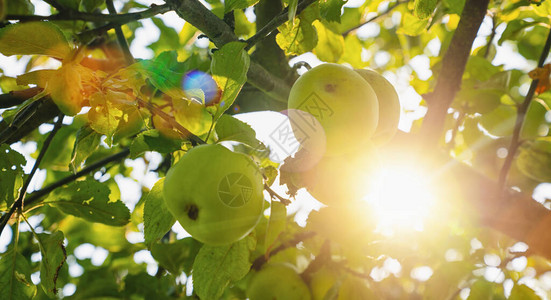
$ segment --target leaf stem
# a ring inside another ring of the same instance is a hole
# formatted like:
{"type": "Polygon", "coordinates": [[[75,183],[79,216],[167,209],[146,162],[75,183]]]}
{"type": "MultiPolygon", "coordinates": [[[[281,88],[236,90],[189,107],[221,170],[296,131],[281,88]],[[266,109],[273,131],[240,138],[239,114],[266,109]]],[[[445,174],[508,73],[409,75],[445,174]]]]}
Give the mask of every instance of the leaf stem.
{"type": "MultiPolygon", "coordinates": [[[[525,97],[524,101],[518,106],[514,130],[510,144],[508,148],[508,152],[498,178],[498,187],[501,191],[505,187],[509,171],[516,153],[521,143],[520,136],[521,129],[530,103],[535,93],[539,80],[537,79],[533,79],[528,92],[525,97]]],[[[544,67],[543,66],[551,48],[551,29],[548,34],[547,39],[539,59],[538,68],[544,67]]]]}
{"type": "Polygon", "coordinates": [[[64,114],[59,114],[58,119],[54,126],[54,127],[46,139],[29,175],[28,176],[20,190],[19,196],[16,202],[12,206],[8,213],[5,214],[0,217],[0,236],[8,221],[16,210],[21,210],[23,207],[24,199],[26,195],[28,187],[42,160],[49,147],[51,142],[58,131],[61,128],[64,117],[64,114]]]}

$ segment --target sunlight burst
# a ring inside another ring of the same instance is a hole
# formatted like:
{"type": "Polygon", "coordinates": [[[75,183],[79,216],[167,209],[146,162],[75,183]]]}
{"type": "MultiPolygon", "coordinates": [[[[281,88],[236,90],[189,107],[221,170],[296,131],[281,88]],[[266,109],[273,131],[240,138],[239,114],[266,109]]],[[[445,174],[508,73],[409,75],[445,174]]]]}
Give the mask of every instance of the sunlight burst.
{"type": "Polygon", "coordinates": [[[377,219],[377,230],[383,234],[387,235],[391,235],[396,231],[412,230],[422,231],[424,221],[429,215],[434,204],[435,197],[432,189],[429,183],[430,175],[424,172],[422,168],[410,166],[398,165],[390,165],[383,168],[376,177],[376,184],[375,191],[367,195],[365,199],[374,209],[374,214],[377,219]]]}

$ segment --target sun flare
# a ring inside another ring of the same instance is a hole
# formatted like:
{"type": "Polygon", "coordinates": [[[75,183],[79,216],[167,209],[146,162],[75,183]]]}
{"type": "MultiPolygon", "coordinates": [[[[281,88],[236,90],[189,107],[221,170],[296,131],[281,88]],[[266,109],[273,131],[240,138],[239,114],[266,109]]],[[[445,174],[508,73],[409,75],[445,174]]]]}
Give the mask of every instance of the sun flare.
{"type": "Polygon", "coordinates": [[[431,177],[420,168],[412,166],[396,165],[390,165],[382,168],[374,178],[376,178],[374,191],[366,196],[365,200],[370,203],[373,209],[374,215],[377,219],[377,230],[384,234],[392,234],[396,231],[411,230],[424,231],[424,222],[431,212],[435,202],[433,189],[429,183],[431,177]]]}

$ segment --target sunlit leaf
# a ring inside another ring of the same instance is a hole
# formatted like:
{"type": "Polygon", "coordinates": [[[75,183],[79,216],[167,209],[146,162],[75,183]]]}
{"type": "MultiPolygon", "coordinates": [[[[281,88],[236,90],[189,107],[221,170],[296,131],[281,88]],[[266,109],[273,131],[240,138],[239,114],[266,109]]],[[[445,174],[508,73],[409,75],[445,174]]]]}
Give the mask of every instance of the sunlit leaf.
{"type": "Polygon", "coordinates": [[[0,290],[2,291],[4,299],[15,300],[24,300],[33,298],[37,291],[36,286],[32,283],[30,275],[31,275],[31,268],[25,257],[11,249],[8,252],[4,253],[0,261],[0,290]]]}
{"type": "Polygon", "coordinates": [[[222,115],[217,122],[215,129],[218,136],[219,141],[235,141],[243,143],[248,145],[252,147],[256,147],[260,145],[260,142],[256,138],[256,134],[254,130],[248,124],[233,117],[228,115],[222,115]]]}
{"type": "Polygon", "coordinates": [[[44,55],[51,56],[63,59],[72,51],[66,38],[59,28],[50,22],[27,22],[21,23],[13,24],[0,29],[0,53],[7,56],[14,55],[44,55]]]}
{"type": "Polygon", "coordinates": [[[523,284],[515,284],[511,291],[511,293],[508,299],[513,300],[536,300],[541,299],[532,289],[527,286],[523,284]]]}
{"type": "Polygon", "coordinates": [[[201,299],[219,299],[227,285],[231,282],[234,282],[244,277],[249,271],[251,264],[249,260],[250,252],[253,249],[256,242],[254,237],[248,236],[243,239],[230,245],[224,246],[216,246],[204,245],[199,251],[193,265],[193,285],[194,289],[201,299]]]}
{"type": "Polygon", "coordinates": [[[278,201],[272,201],[270,208],[270,216],[266,230],[265,243],[266,247],[271,247],[276,241],[279,236],[285,228],[286,222],[287,210],[285,205],[278,201]]]}
{"type": "Polygon", "coordinates": [[[147,151],[156,151],[162,153],[169,153],[178,150],[182,148],[182,141],[178,139],[172,139],[164,136],[157,130],[149,130],[142,132],[135,138],[134,138],[130,147],[130,157],[135,158],[147,151]]]}
{"type": "Polygon", "coordinates": [[[231,42],[226,44],[220,49],[214,53],[211,65],[211,72],[215,81],[222,90],[222,94],[220,102],[220,106],[215,116],[215,120],[226,111],[233,103],[247,79],[247,73],[250,63],[250,57],[244,49],[247,44],[240,42],[231,42]]]}
{"type": "Polygon", "coordinates": [[[342,55],[344,51],[344,40],[342,36],[333,32],[328,28],[324,26],[321,22],[315,21],[313,24],[316,29],[318,37],[318,42],[316,46],[313,50],[313,52],[320,60],[334,63],[338,62],[342,55]]]}
{"type": "Polygon", "coordinates": [[[312,24],[315,19],[317,19],[317,16],[313,9],[307,8],[292,22],[289,21],[278,27],[279,32],[276,37],[277,44],[284,50],[287,55],[299,55],[312,50],[316,46],[318,39],[317,33],[312,24]]]}
{"type": "Polygon", "coordinates": [[[85,126],[80,128],[76,134],[76,139],[74,144],[72,156],[71,161],[72,168],[76,170],[81,167],[85,160],[98,148],[101,141],[101,134],[99,134],[88,126],[85,126]]]}
{"type": "Polygon", "coordinates": [[[151,190],[147,195],[145,199],[144,212],[144,236],[146,245],[150,245],[164,236],[175,223],[175,217],[169,212],[164,200],[163,193],[163,185],[164,179],[159,179],[155,184],[151,190]]]}
{"type": "Polygon", "coordinates": [[[182,271],[189,275],[191,271],[194,260],[202,245],[201,243],[191,237],[187,237],[171,243],[156,243],[151,246],[151,254],[161,265],[174,275],[179,275],[182,271]]]}
{"type": "Polygon", "coordinates": [[[412,36],[416,36],[423,33],[428,24],[428,19],[423,20],[418,18],[410,13],[403,13],[402,20],[400,26],[397,33],[404,34],[412,36]]]}
{"type": "Polygon", "coordinates": [[[227,13],[233,10],[240,9],[244,9],[249,7],[257,3],[259,1],[257,0],[227,0],[223,3],[225,4],[224,11],[224,13],[227,13]]]}
{"type": "Polygon", "coordinates": [[[344,4],[346,4],[347,0],[324,0],[320,2],[320,16],[326,20],[329,21],[340,22],[341,20],[341,10],[344,4]]]}
{"type": "Polygon", "coordinates": [[[516,161],[518,168],[528,177],[541,182],[551,182],[551,141],[547,138],[540,138],[538,140],[527,142],[520,147],[518,157],[517,155],[516,161]]]}
{"type": "Polygon", "coordinates": [[[59,188],[52,192],[45,201],[48,205],[59,208],[65,213],[73,215],[82,218],[91,222],[97,222],[114,226],[123,226],[129,222],[130,214],[129,210],[124,203],[120,201],[114,202],[109,202],[109,197],[110,189],[105,185],[95,181],[77,181],[63,188],[59,188]]]}
{"type": "Polygon", "coordinates": [[[48,296],[53,297],[58,293],[56,285],[60,270],[67,257],[63,243],[64,241],[64,234],[60,231],[56,231],[51,234],[44,233],[38,234],[41,255],[40,266],[40,277],[41,279],[40,284],[48,296]]]}
{"type": "Polygon", "coordinates": [[[5,204],[9,207],[19,195],[19,190],[23,184],[23,174],[24,176],[23,166],[26,164],[26,160],[22,154],[12,149],[9,145],[4,144],[0,146],[0,205],[5,204]]]}

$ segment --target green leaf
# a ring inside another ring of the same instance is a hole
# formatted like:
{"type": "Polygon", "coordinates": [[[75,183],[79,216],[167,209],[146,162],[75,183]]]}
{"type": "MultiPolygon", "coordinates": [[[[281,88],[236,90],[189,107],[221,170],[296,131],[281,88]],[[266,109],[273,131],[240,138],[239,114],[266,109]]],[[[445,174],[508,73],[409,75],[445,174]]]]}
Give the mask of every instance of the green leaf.
{"type": "Polygon", "coordinates": [[[511,293],[508,299],[511,300],[537,300],[541,299],[532,289],[527,286],[523,284],[514,284],[516,285],[512,288],[511,293]]]}
{"type": "Polygon", "coordinates": [[[177,139],[172,139],[164,136],[157,130],[152,129],[140,133],[134,138],[130,147],[130,157],[135,158],[147,151],[154,151],[162,153],[169,153],[178,150],[182,149],[182,141],[177,139]]]}
{"type": "Polygon", "coordinates": [[[425,19],[430,17],[435,9],[438,1],[436,0],[415,0],[414,7],[414,14],[420,19],[425,19]]]}
{"type": "Polygon", "coordinates": [[[411,36],[415,36],[419,35],[424,32],[428,24],[428,19],[423,20],[418,18],[410,13],[403,13],[402,20],[399,28],[397,31],[398,34],[403,34],[411,36]]]}
{"type": "Polygon", "coordinates": [[[169,212],[164,200],[163,193],[163,189],[164,177],[156,182],[145,198],[144,213],[144,236],[146,245],[150,245],[164,236],[171,228],[175,222],[174,216],[169,212]]]}
{"type": "Polygon", "coordinates": [[[248,236],[243,239],[233,244],[225,246],[216,246],[204,245],[199,251],[193,265],[193,284],[194,290],[201,299],[208,300],[212,300],[219,299],[230,282],[236,282],[245,276],[249,271],[251,264],[249,260],[250,252],[255,246],[256,241],[254,237],[248,236]]]}
{"type": "Polygon", "coordinates": [[[549,124],[546,120],[546,115],[548,111],[547,105],[542,101],[538,99],[533,99],[530,103],[523,122],[520,135],[522,139],[526,139],[535,138],[547,135],[549,131],[549,124]]]}
{"type": "Polygon", "coordinates": [[[482,115],[480,120],[480,124],[491,134],[495,136],[507,136],[512,134],[516,121],[517,111],[515,107],[507,105],[499,105],[497,108],[490,112],[482,115]]]}
{"type": "Polygon", "coordinates": [[[454,14],[461,15],[465,2],[465,0],[442,0],[442,2],[447,9],[447,12],[450,14],[454,14]]]}
{"type": "Polygon", "coordinates": [[[289,21],[278,27],[279,32],[276,37],[276,41],[280,48],[284,50],[286,55],[299,55],[312,50],[316,46],[318,39],[317,33],[315,29],[312,25],[312,23],[316,18],[315,14],[311,12],[309,8],[307,8],[299,15],[298,19],[294,19],[294,23],[289,21]]]}
{"type": "Polygon", "coordinates": [[[516,163],[520,171],[526,176],[540,182],[551,182],[551,140],[548,138],[542,138],[537,140],[526,142],[520,147],[518,155],[516,159],[516,163]]]}
{"type": "Polygon", "coordinates": [[[339,61],[343,54],[344,50],[344,39],[342,35],[335,33],[325,26],[320,22],[316,20],[313,24],[316,29],[318,37],[318,42],[316,46],[313,50],[313,53],[321,60],[327,62],[335,63],[339,61]]]}
{"type": "Polygon", "coordinates": [[[298,5],[298,0],[289,0],[288,7],[288,20],[291,22],[293,22],[294,17],[295,18],[298,5]]]}
{"type": "Polygon", "coordinates": [[[267,248],[271,247],[276,241],[279,236],[283,231],[285,229],[287,212],[285,205],[278,201],[272,201],[270,208],[270,216],[266,230],[265,244],[267,248]]]}
{"type": "Polygon", "coordinates": [[[492,297],[494,293],[495,286],[496,284],[492,282],[487,281],[483,279],[478,279],[472,284],[470,288],[470,292],[468,297],[467,300],[483,300],[492,299],[492,297]]]}
{"type": "Polygon", "coordinates": [[[98,269],[92,268],[87,268],[82,276],[80,276],[77,284],[77,288],[75,293],[69,297],[65,297],[64,299],[73,299],[77,300],[84,299],[110,300],[121,299],[119,288],[115,274],[110,268],[102,267],[98,269]]]}
{"type": "Polygon", "coordinates": [[[64,245],[63,246],[64,236],[61,231],[57,231],[51,234],[44,233],[38,234],[39,245],[42,257],[40,263],[40,276],[41,280],[40,284],[48,296],[53,297],[57,294],[57,290],[56,285],[60,270],[64,263],[67,257],[64,245]]]}
{"type": "Polygon", "coordinates": [[[476,88],[473,86],[472,82],[465,82],[464,80],[461,90],[457,94],[453,102],[453,106],[469,114],[478,113],[484,114],[492,111],[498,107],[501,102],[500,100],[503,93],[492,89],[476,88]]]}
{"type": "Polygon", "coordinates": [[[456,292],[458,284],[468,276],[469,276],[474,268],[474,265],[465,261],[456,261],[452,262],[446,262],[439,266],[427,282],[424,297],[423,299],[446,299],[450,298],[452,294],[456,292]]]}
{"type": "Polygon", "coordinates": [[[30,15],[34,14],[35,8],[33,4],[32,4],[30,0],[5,0],[6,2],[5,4],[7,9],[6,10],[8,15],[30,15]]]}
{"type": "Polygon", "coordinates": [[[216,124],[215,129],[218,136],[218,141],[236,141],[248,145],[252,147],[256,147],[260,145],[260,142],[256,138],[256,132],[246,123],[229,115],[223,114],[219,119],[216,124]]]}
{"type": "Polygon", "coordinates": [[[247,73],[250,63],[250,57],[244,49],[247,44],[240,42],[231,42],[226,44],[220,49],[214,53],[211,65],[211,72],[215,81],[222,90],[222,95],[220,101],[220,106],[215,116],[215,120],[224,113],[233,103],[247,79],[247,73]]]}
{"type": "Polygon", "coordinates": [[[74,144],[73,151],[71,157],[71,165],[74,170],[78,170],[89,156],[98,148],[101,141],[102,135],[93,130],[90,126],[85,126],[80,128],[76,134],[76,139],[74,144]]]}
{"type": "Polygon", "coordinates": [[[233,10],[238,9],[244,9],[256,4],[259,0],[227,0],[225,1],[224,14],[225,14],[233,10]]]}
{"type": "Polygon", "coordinates": [[[169,96],[178,99],[187,97],[181,87],[182,78],[183,78],[184,73],[175,72],[167,68],[165,64],[156,60],[143,60],[136,63],[127,68],[129,70],[133,70],[148,78],[153,86],[169,96]]]}
{"type": "Polygon", "coordinates": [[[339,22],[340,24],[341,18],[341,11],[344,4],[346,4],[347,0],[324,0],[320,2],[320,16],[326,20],[329,21],[339,22]]]}
{"type": "Polygon", "coordinates": [[[157,277],[147,274],[147,272],[143,271],[137,274],[128,274],[124,279],[124,291],[125,297],[116,299],[153,299],[157,300],[170,299],[174,299],[173,297],[169,297],[168,294],[172,293],[173,283],[168,276],[157,277]]]}
{"type": "Polygon", "coordinates": [[[173,274],[177,276],[184,272],[188,275],[191,274],[193,263],[202,245],[201,243],[191,237],[187,237],[171,243],[156,243],[151,246],[151,254],[159,263],[163,267],[173,274]]]}
{"type": "MultiPolygon", "coordinates": [[[[211,115],[203,104],[191,100],[177,99],[173,99],[172,103],[173,103],[174,112],[173,114],[176,121],[185,128],[192,133],[198,136],[204,135],[208,132],[212,125],[213,119],[211,115]]],[[[198,91],[203,94],[201,90],[198,91]]],[[[204,101],[204,96],[202,96],[202,97],[204,101]]]]}
{"type": "Polygon", "coordinates": [[[129,210],[122,201],[110,202],[109,197],[110,190],[106,185],[96,181],[87,180],[89,181],[78,181],[70,184],[66,187],[54,190],[44,201],[49,205],[58,208],[64,212],[84,219],[91,222],[97,222],[113,226],[121,226],[125,225],[129,222],[130,214],[129,210]]]}
{"type": "Polygon", "coordinates": [[[19,190],[23,184],[24,172],[23,167],[26,163],[26,160],[23,155],[12,149],[6,144],[2,144],[0,147],[0,206],[5,202],[7,207],[11,206],[15,200],[19,195],[19,190]]]}
{"type": "Polygon", "coordinates": [[[154,24],[161,32],[158,39],[147,47],[154,51],[155,54],[159,54],[164,51],[178,49],[180,48],[180,42],[179,44],[180,39],[179,35],[177,31],[171,27],[167,26],[161,19],[155,17],[151,19],[154,24]]]}
{"type": "Polygon", "coordinates": [[[31,268],[25,257],[11,249],[0,258],[0,290],[4,298],[4,299],[15,300],[21,300],[33,298],[37,291],[36,287],[32,282],[30,276],[31,272],[31,268]]]}
{"type": "Polygon", "coordinates": [[[13,24],[0,29],[0,53],[7,56],[14,55],[45,55],[63,59],[70,54],[71,48],[68,41],[59,28],[54,25],[50,22],[27,22],[13,24]]]}

